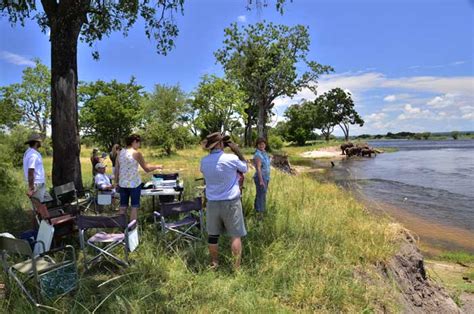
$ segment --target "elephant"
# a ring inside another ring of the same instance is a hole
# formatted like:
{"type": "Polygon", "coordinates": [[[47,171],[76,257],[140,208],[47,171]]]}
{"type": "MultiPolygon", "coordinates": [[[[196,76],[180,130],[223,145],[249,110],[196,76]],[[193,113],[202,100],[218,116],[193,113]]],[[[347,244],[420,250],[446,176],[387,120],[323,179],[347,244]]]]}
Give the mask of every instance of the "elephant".
{"type": "Polygon", "coordinates": [[[354,146],[354,144],[350,142],[346,143],[345,143],[340,146],[340,147],[342,151],[342,155],[345,155],[345,150],[354,146]]]}
{"type": "Polygon", "coordinates": [[[366,149],[365,148],[361,150],[361,156],[366,156],[371,157],[372,154],[376,154],[376,151],[372,149],[368,148],[369,149],[366,149]]]}
{"type": "Polygon", "coordinates": [[[361,153],[361,151],[362,149],[358,147],[350,147],[345,150],[345,155],[346,153],[347,157],[355,156],[359,156],[361,153]]]}

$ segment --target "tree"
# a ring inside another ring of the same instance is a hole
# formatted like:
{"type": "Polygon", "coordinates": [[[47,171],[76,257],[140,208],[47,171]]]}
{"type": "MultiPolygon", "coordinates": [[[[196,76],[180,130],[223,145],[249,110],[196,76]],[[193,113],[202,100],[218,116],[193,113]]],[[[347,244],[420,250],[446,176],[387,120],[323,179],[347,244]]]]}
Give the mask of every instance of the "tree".
{"type": "MultiPolygon", "coordinates": [[[[284,138],[289,141],[295,142],[302,147],[308,139],[309,140],[312,136],[314,127],[313,126],[313,122],[311,108],[309,102],[305,102],[298,104],[290,105],[286,110],[284,114],[287,119],[284,129],[284,138]]],[[[279,126],[279,129],[282,130],[282,126],[279,126]]]]}
{"type": "Polygon", "coordinates": [[[41,63],[39,59],[35,59],[35,67],[28,67],[23,71],[22,82],[4,87],[0,87],[0,92],[2,95],[1,102],[2,106],[8,107],[1,110],[13,110],[9,114],[15,116],[20,110],[22,119],[28,126],[36,130],[45,137],[48,128],[50,124],[50,113],[51,109],[50,88],[51,75],[48,67],[41,63]]]}
{"type": "MultiPolygon", "coordinates": [[[[140,15],[145,21],[145,32],[148,38],[153,38],[157,43],[156,48],[159,53],[166,54],[174,44],[173,39],[177,34],[178,30],[174,20],[172,14],[183,9],[184,0],[174,0],[152,1],[146,0],[136,1],[79,0],[69,1],[41,0],[43,10],[36,8],[37,1],[31,0],[18,1],[2,0],[0,7],[1,14],[8,17],[12,24],[20,23],[23,27],[25,20],[31,18],[36,21],[44,32],[50,29],[52,78],[51,82],[51,118],[53,150],[53,184],[57,186],[74,180],[77,190],[83,190],[81,174],[80,155],[80,142],[78,120],[77,89],[78,80],[77,69],[77,44],[79,39],[90,45],[115,31],[122,31],[125,36],[140,15]]],[[[93,56],[98,59],[98,54],[95,50],[93,56]]]]}
{"type": "Polygon", "coordinates": [[[225,29],[224,47],[215,53],[217,61],[222,64],[227,77],[235,81],[251,100],[248,105],[256,107],[258,137],[266,137],[266,125],[269,114],[274,105],[273,101],[280,96],[293,96],[301,89],[306,87],[315,91],[319,75],[332,71],[332,67],[320,65],[316,62],[307,60],[307,55],[309,51],[310,40],[307,26],[297,25],[292,27],[262,22],[239,29],[236,23],[225,29]],[[308,70],[298,76],[296,65],[305,64],[308,70]]]}
{"type": "Polygon", "coordinates": [[[0,129],[7,128],[12,128],[20,121],[21,117],[21,110],[18,105],[18,101],[16,97],[15,89],[11,85],[4,87],[0,87],[0,129]]]}
{"type": "MultiPolygon", "coordinates": [[[[183,12],[184,0],[168,0],[152,1],[148,0],[126,1],[92,0],[71,0],[67,1],[47,0],[41,0],[43,11],[36,8],[37,0],[24,0],[20,1],[2,0],[0,4],[0,14],[8,17],[11,24],[19,23],[23,26],[30,17],[37,22],[44,32],[50,29],[52,79],[51,80],[51,109],[53,152],[53,184],[57,186],[74,180],[77,190],[83,190],[80,160],[80,143],[78,119],[77,92],[78,77],[77,72],[77,44],[79,39],[92,47],[95,42],[116,31],[122,31],[125,37],[139,16],[144,19],[146,37],[155,39],[157,53],[166,54],[174,45],[173,38],[177,36],[178,29],[172,14],[179,11],[183,12]]],[[[276,7],[278,11],[283,12],[283,6],[286,0],[276,0],[276,7]]],[[[267,1],[255,0],[257,6],[267,5],[267,1]]],[[[97,59],[99,55],[95,50],[92,55],[97,59]]],[[[249,8],[252,4],[253,0],[248,0],[249,8]]]]}
{"type": "Polygon", "coordinates": [[[338,88],[334,88],[323,95],[323,101],[329,102],[333,102],[335,110],[335,120],[341,128],[344,134],[346,142],[349,140],[349,126],[356,124],[362,127],[364,123],[363,119],[359,115],[355,110],[353,101],[350,93],[345,93],[342,89],[338,88]]]}
{"type": "Polygon", "coordinates": [[[113,79],[110,83],[99,80],[95,82],[79,85],[79,99],[81,104],[80,115],[80,126],[85,136],[89,136],[106,149],[110,149],[115,143],[120,143],[120,141],[138,127],[141,118],[140,114],[141,86],[137,85],[133,76],[128,83],[120,83],[113,79]]]}
{"type": "Polygon", "coordinates": [[[455,140],[457,140],[459,138],[460,132],[458,131],[452,131],[451,133],[451,137],[455,140]]]}
{"type": "Polygon", "coordinates": [[[145,130],[147,135],[147,139],[153,144],[162,146],[167,155],[171,155],[173,147],[183,147],[189,140],[189,130],[184,124],[186,120],[188,106],[186,104],[187,99],[185,94],[178,85],[174,86],[168,86],[159,84],[155,86],[154,92],[145,98],[143,106],[143,113],[145,130]]]}
{"type": "Polygon", "coordinates": [[[194,109],[198,111],[198,115],[196,123],[201,132],[201,138],[209,134],[215,132],[231,132],[240,125],[239,118],[245,119],[246,115],[245,111],[246,105],[244,101],[245,97],[245,93],[240,90],[237,85],[232,82],[214,75],[205,75],[202,79],[194,95],[194,99],[193,103],[194,109]]]}

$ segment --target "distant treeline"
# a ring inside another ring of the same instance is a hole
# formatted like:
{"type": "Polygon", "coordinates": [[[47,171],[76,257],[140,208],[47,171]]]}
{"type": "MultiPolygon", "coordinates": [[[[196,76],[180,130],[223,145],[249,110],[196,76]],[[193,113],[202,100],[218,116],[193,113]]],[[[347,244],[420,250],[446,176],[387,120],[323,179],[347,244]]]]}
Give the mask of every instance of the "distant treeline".
{"type": "Polygon", "coordinates": [[[437,132],[433,133],[429,132],[414,133],[410,132],[401,132],[395,133],[389,132],[385,135],[379,134],[376,135],[364,134],[354,137],[357,139],[412,139],[416,140],[441,139],[452,139],[456,140],[461,138],[466,139],[474,139],[474,131],[453,131],[451,132],[437,132]]]}

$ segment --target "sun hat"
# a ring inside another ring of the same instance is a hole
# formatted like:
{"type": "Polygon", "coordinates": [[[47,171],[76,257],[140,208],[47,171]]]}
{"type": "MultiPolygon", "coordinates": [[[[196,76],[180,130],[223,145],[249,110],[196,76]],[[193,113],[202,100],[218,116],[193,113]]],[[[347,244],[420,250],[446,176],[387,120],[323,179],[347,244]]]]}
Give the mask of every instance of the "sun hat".
{"type": "Polygon", "coordinates": [[[96,164],[95,167],[96,170],[102,168],[106,168],[106,164],[105,166],[104,164],[100,162],[96,164]]]}
{"type": "Polygon", "coordinates": [[[203,142],[202,144],[205,149],[207,149],[212,150],[215,146],[221,142],[226,142],[230,140],[230,136],[226,135],[221,134],[223,133],[218,132],[214,132],[214,133],[209,134],[203,142]]]}
{"type": "Polygon", "coordinates": [[[28,139],[25,143],[25,144],[29,144],[31,142],[42,142],[43,140],[41,135],[37,133],[32,133],[28,138],[28,139]]]}

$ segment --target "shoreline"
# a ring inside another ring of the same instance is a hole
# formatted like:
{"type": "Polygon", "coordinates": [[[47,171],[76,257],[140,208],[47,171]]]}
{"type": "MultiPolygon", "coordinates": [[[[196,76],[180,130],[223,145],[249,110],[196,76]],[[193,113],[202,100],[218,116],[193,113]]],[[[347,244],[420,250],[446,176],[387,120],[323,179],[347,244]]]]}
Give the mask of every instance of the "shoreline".
{"type": "Polygon", "coordinates": [[[305,158],[303,165],[297,163],[294,167],[300,173],[308,173],[316,179],[333,183],[355,196],[361,203],[365,205],[370,212],[377,216],[386,216],[394,222],[400,223],[418,237],[418,241],[420,249],[423,253],[430,257],[438,255],[444,252],[453,251],[464,251],[474,254],[474,233],[467,230],[423,218],[410,212],[406,209],[385,202],[380,200],[371,198],[365,195],[363,191],[352,186],[338,184],[332,174],[332,162],[340,163],[344,158],[339,148],[335,146],[301,153],[299,156],[305,158]]]}

